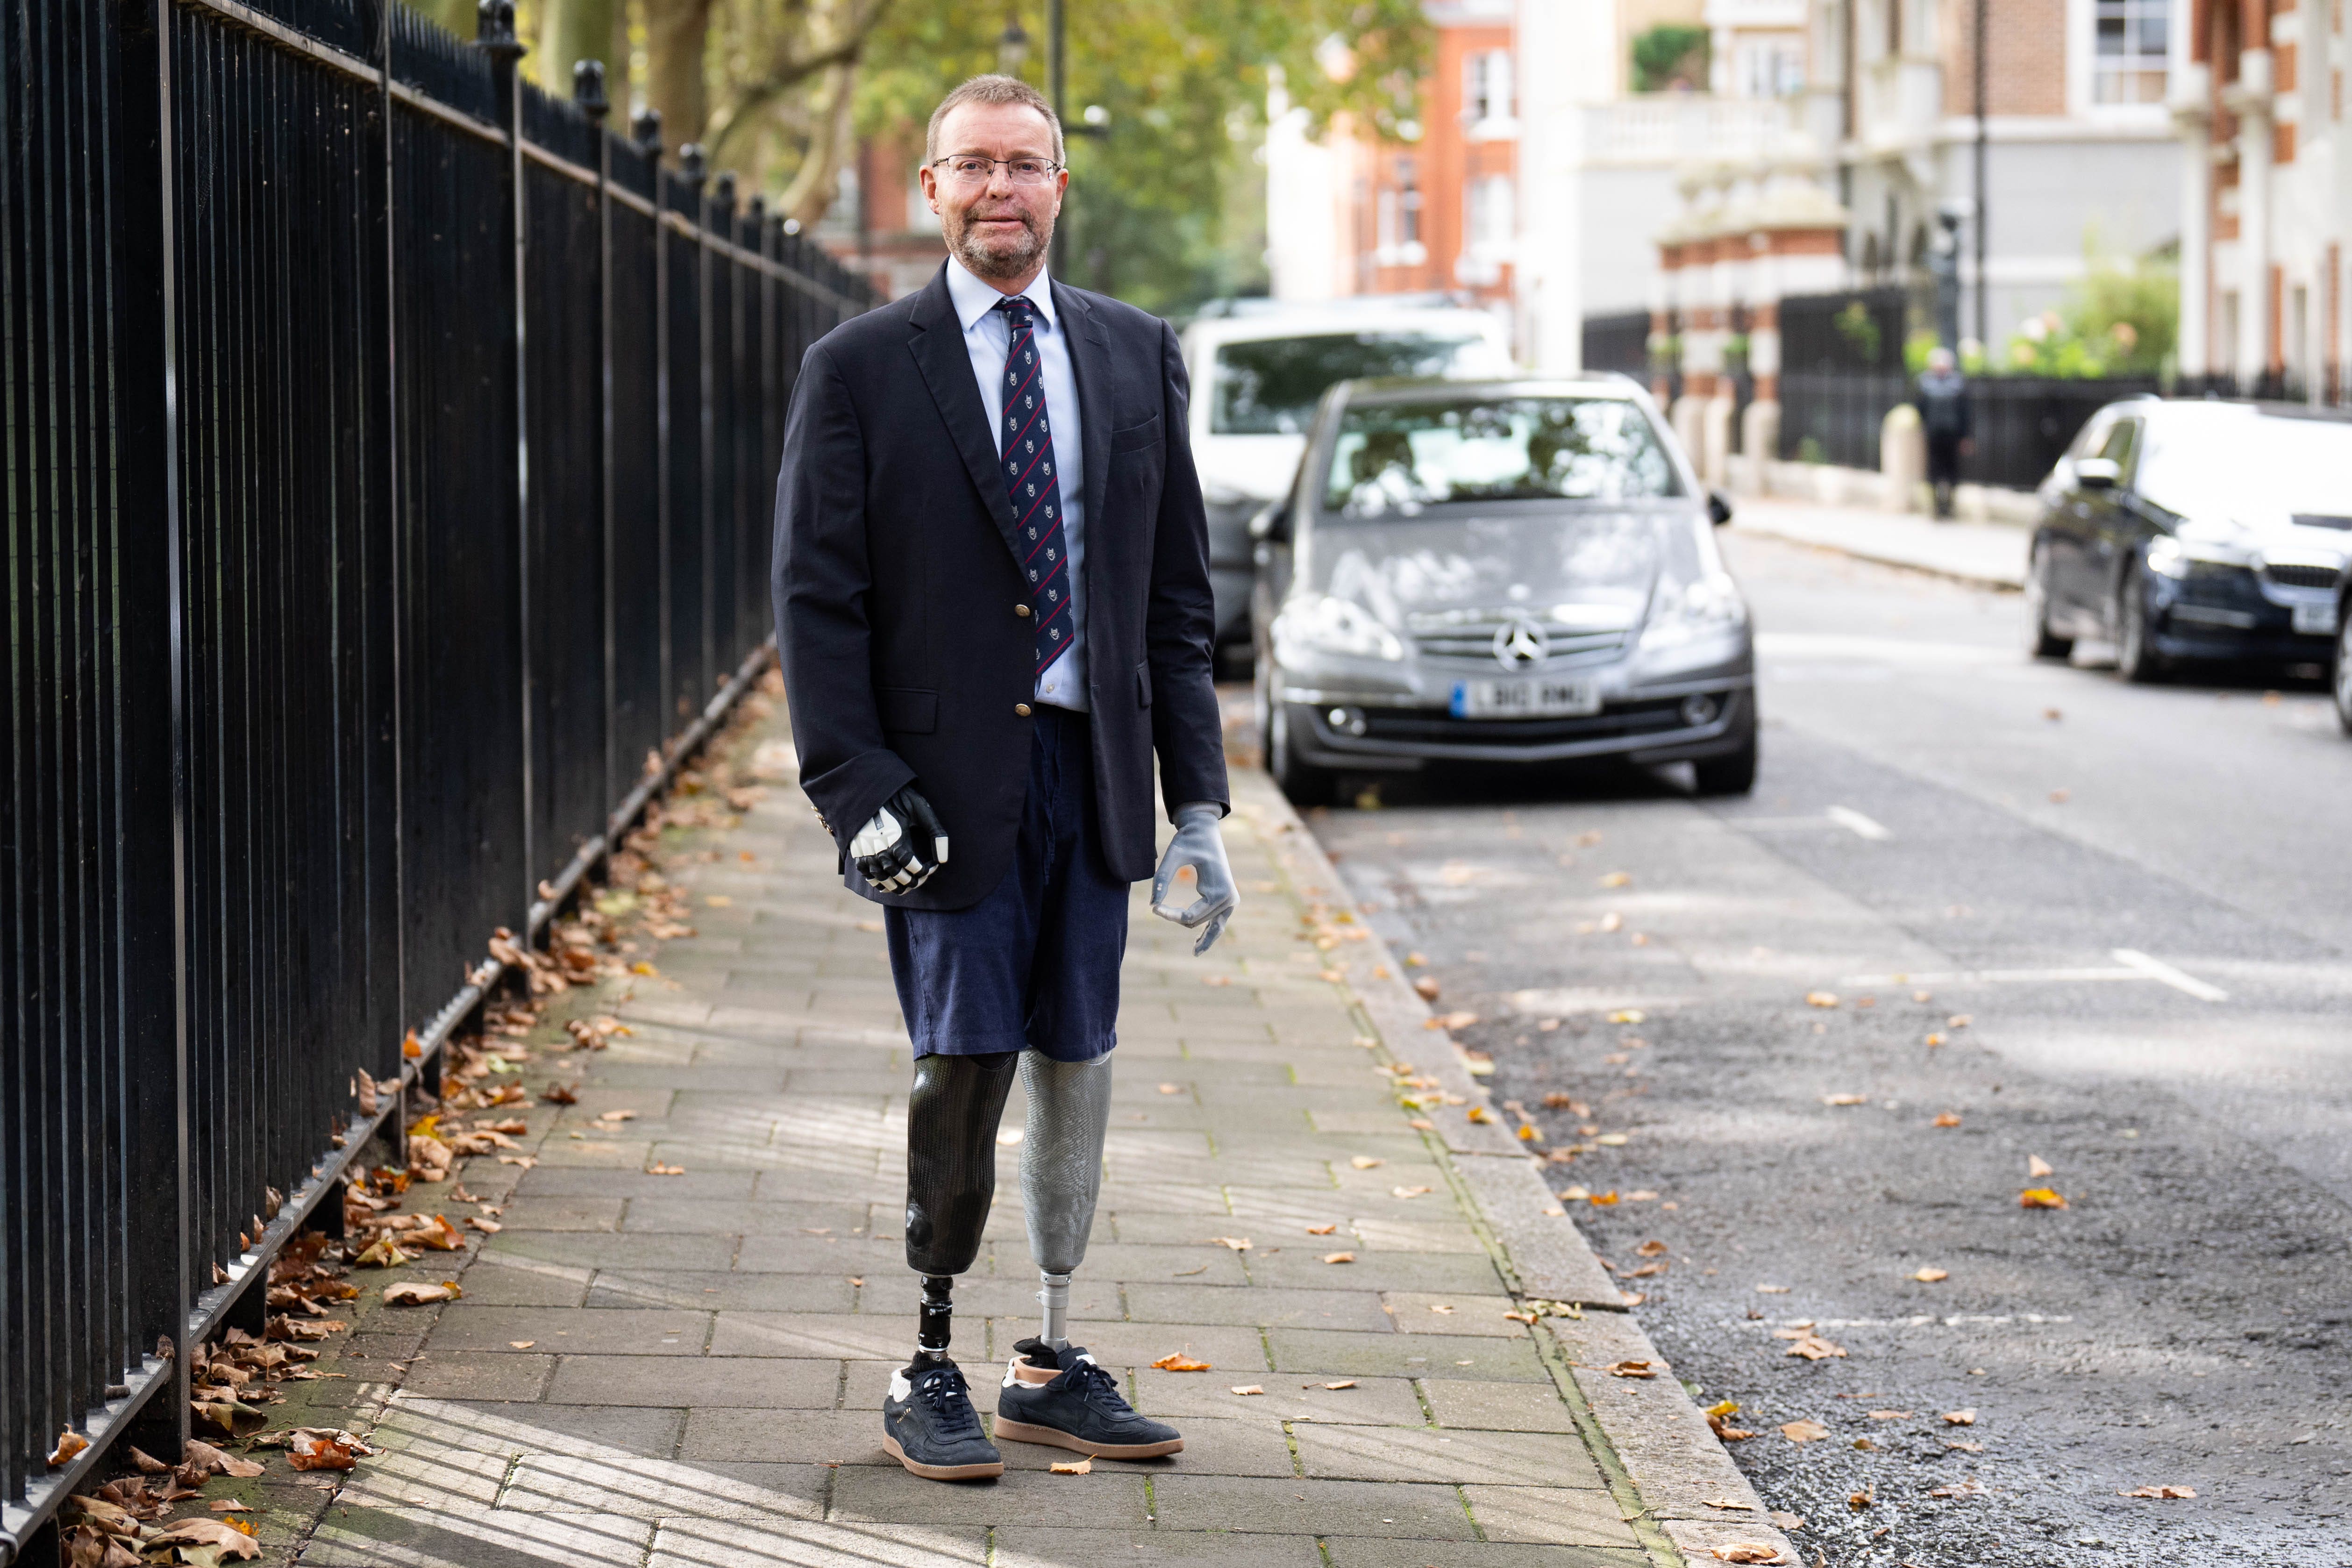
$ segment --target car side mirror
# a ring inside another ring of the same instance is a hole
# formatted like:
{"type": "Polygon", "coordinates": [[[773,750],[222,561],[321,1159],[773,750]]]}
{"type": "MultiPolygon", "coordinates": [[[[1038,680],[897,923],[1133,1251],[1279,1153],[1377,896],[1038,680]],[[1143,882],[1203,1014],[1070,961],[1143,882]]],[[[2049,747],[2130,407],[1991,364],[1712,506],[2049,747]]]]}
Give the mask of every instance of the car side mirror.
{"type": "Polygon", "coordinates": [[[2119,481],[2120,467],[2114,459],[2095,457],[2079,459],[2074,464],[2075,481],[2081,489],[2103,490],[2113,489],[2119,481]]]}
{"type": "Polygon", "coordinates": [[[1732,520],[1733,510],[1731,500],[1722,490],[1710,489],[1706,497],[1706,512],[1712,524],[1718,527],[1727,524],[1732,520]]]}
{"type": "Polygon", "coordinates": [[[1270,542],[1287,543],[1291,539],[1290,503],[1286,499],[1269,503],[1252,517],[1248,525],[1249,535],[1254,541],[1263,542],[1270,542]]]}

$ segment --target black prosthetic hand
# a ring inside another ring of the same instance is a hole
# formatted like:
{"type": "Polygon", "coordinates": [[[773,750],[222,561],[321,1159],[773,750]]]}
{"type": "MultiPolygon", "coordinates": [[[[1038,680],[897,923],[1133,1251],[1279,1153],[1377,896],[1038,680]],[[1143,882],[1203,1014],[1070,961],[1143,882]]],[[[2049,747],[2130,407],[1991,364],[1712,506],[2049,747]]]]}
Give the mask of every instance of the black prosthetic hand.
{"type": "Polygon", "coordinates": [[[967,1271],[975,1261],[993,1196],[997,1131],[1015,1074],[1018,1052],[973,1056],[930,1055],[917,1058],[908,1102],[908,1169],[905,1244],[908,1268],[926,1276],[952,1276],[967,1271]]]}
{"type": "Polygon", "coordinates": [[[900,893],[920,888],[948,858],[950,846],[946,828],[929,802],[911,784],[898,790],[854,837],[849,849],[861,875],[877,890],[900,893]]]}

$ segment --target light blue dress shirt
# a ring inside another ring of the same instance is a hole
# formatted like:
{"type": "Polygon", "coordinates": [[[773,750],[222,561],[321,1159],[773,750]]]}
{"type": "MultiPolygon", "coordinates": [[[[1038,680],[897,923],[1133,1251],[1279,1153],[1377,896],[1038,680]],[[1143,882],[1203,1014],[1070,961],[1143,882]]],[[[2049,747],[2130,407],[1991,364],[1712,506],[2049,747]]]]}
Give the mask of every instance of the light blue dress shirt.
{"type": "MultiPolygon", "coordinates": [[[[1035,309],[1038,323],[1034,335],[1055,458],[1070,584],[1071,645],[1035,681],[1033,700],[1082,712],[1089,710],[1085,669],[1087,599],[1084,585],[1085,536],[1084,458],[1077,393],[1066,335],[1060,329],[1047,274],[1043,268],[1023,294],[1035,309]]],[[[1003,456],[1003,381],[1012,330],[1005,313],[995,307],[1008,296],[974,275],[951,255],[947,263],[947,285],[958,316],[991,432],[1003,456]]]]}

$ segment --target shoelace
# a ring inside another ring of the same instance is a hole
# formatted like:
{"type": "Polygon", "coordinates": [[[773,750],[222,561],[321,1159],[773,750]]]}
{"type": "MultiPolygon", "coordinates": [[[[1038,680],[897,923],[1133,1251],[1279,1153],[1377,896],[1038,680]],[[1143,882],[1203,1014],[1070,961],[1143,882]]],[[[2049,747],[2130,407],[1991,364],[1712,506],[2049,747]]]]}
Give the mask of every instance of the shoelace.
{"type": "Polygon", "coordinates": [[[1092,1361],[1081,1361],[1067,1373],[1072,1390],[1083,1399],[1118,1414],[1130,1413],[1131,1409],[1118,1391],[1118,1380],[1092,1361]]]}
{"type": "Polygon", "coordinates": [[[948,1438],[982,1436],[982,1432],[974,1408],[970,1401],[968,1384],[959,1370],[944,1369],[921,1374],[913,1384],[913,1392],[938,1417],[938,1436],[948,1438]]]}

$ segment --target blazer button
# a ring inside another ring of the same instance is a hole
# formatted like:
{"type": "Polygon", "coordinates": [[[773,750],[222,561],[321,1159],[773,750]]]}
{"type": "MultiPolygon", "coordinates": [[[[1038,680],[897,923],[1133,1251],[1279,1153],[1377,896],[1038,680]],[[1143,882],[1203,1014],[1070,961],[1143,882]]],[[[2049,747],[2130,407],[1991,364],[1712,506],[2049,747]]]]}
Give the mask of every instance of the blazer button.
{"type": "Polygon", "coordinates": [[[1024,604],[1017,604],[1014,607],[1014,614],[1019,617],[1028,617],[1032,613],[1030,606],[1024,604]]]}
{"type": "Polygon", "coordinates": [[[1032,715],[1032,710],[1029,704],[1024,703],[1017,703],[1014,708],[1016,716],[1026,718],[1032,715]]]}

